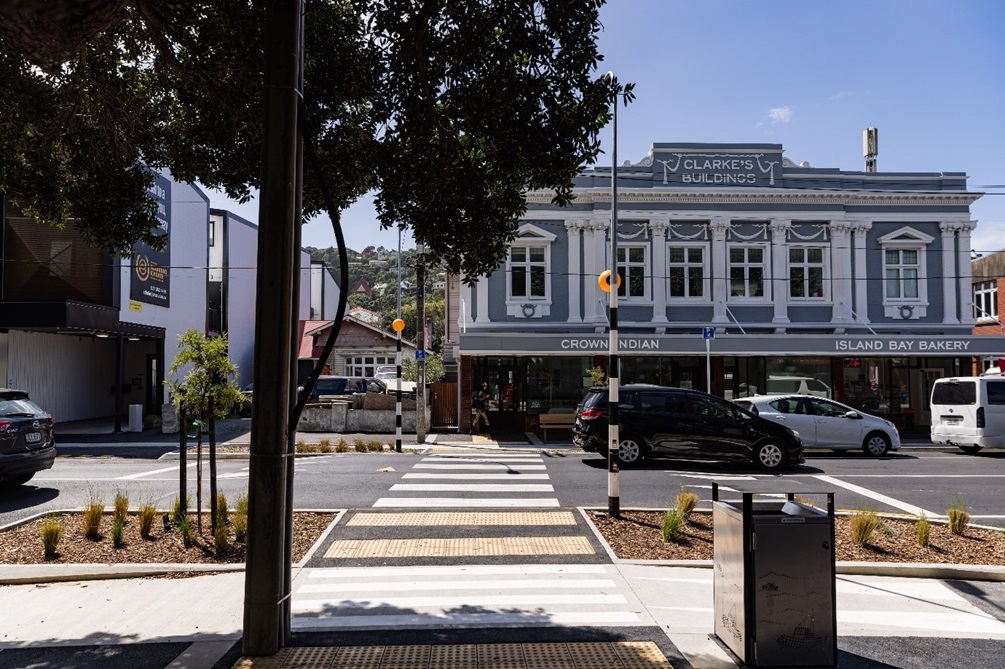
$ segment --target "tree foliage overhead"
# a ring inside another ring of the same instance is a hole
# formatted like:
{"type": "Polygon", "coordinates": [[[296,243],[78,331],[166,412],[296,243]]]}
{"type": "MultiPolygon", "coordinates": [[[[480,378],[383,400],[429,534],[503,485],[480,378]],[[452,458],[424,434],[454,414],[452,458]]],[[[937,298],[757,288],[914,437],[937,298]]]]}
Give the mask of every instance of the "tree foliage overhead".
{"type": "MultiPolygon", "coordinates": [[[[305,99],[327,187],[339,210],[374,188],[380,226],[407,229],[426,246],[431,261],[472,277],[491,272],[503,259],[525,205],[525,189],[555,189],[557,203],[570,201],[572,177],[599,154],[598,132],[608,121],[616,83],[597,72],[600,0],[306,0],[305,99]]],[[[119,0],[95,3],[103,12],[93,31],[60,50],[28,49],[19,29],[28,26],[50,41],[67,30],[48,16],[31,17],[32,1],[0,15],[0,159],[0,188],[15,204],[44,224],[76,225],[85,238],[113,252],[127,253],[135,240],[158,244],[148,168],[168,169],[177,180],[198,182],[244,201],[259,184],[265,0],[119,0]]],[[[310,172],[305,177],[304,209],[307,219],[324,209],[319,182],[310,172]]]]}

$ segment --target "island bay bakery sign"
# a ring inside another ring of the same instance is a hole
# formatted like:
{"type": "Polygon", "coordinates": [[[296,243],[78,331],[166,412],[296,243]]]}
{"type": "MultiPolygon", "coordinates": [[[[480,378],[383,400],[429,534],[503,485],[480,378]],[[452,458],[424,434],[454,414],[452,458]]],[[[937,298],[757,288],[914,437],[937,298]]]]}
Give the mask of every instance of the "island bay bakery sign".
{"type": "Polygon", "coordinates": [[[776,167],[781,164],[781,155],[760,153],[669,153],[665,159],[656,158],[656,162],[662,165],[662,184],[701,185],[775,186],[776,167]]]}

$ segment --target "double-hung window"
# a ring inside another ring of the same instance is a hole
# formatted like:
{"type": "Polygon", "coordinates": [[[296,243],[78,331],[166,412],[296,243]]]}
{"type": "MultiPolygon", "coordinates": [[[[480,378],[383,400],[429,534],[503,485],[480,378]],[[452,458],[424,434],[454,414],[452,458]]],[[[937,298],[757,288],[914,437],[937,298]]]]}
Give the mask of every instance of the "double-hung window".
{"type": "Polygon", "coordinates": [[[702,246],[672,245],[668,247],[668,258],[669,298],[688,299],[704,299],[706,295],[705,283],[706,279],[706,249],[702,246]]]}
{"type": "Polygon", "coordinates": [[[515,246],[510,249],[510,257],[511,297],[515,299],[525,298],[530,300],[547,298],[546,281],[547,267],[546,250],[545,246],[515,246]]]}
{"type": "Polygon", "coordinates": [[[618,270],[621,280],[621,285],[618,290],[618,295],[627,299],[644,299],[648,297],[647,264],[647,247],[636,245],[618,246],[618,270]]]}
{"type": "Polygon", "coordinates": [[[915,300],[919,299],[919,251],[912,249],[886,249],[884,268],[886,298],[890,300],[899,300],[904,301],[915,300]]]}
{"type": "Polygon", "coordinates": [[[999,315],[997,300],[997,281],[987,281],[973,284],[974,294],[973,298],[974,306],[974,316],[979,322],[982,318],[986,321],[997,320],[999,315]]]}
{"type": "Polygon", "coordinates": [[[552,303],[551,275],[552,271],[552,244],[557,237],[544,228],[525,222],[518,230],[518,236],[511,246],[506,261],[506,312],[508,316],[520,318],[541,318],[549,316],[552,303]]]}
{"type": "Polygon", "coordinates": [[[825,279],[826,271],[825,260],[826,256],[825,251],[822,247],[812,247],[790,246],[789,251],[789,286],[790,297],[796,299],[822,299],[826,297],[826,288],[825,279]]]}
{"type": "Polygon", "coordinates": [[[765,278],[765,263],[766,255],[764,246],[756,246],[734,245],[729,250],[730,297],[737,298],[763,298],[765,294],[764,286],[765,278]]]}
{"type": "Polygon", "coordinates": [[[909,226],[906,226],[877,239],[882,249],[883,267],[883,308],[885,317],[901,320],[926,318],[928,305],[926,255],[927,247],[935,238],[909,226]]]}

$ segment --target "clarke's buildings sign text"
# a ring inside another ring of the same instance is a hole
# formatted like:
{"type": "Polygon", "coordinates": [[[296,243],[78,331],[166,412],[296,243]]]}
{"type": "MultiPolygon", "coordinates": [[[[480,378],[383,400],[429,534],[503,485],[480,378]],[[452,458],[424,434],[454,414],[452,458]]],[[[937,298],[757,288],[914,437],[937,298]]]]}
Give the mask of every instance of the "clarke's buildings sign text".
{"type": "Polygon", "coordinates": [[[773,153],[693,153],[674,152],[658,154],[664,157],[656,157],[655,162],[662,166],[662,184],[667,185],[762,186],[774,186],[776,178],[781,176],[781,155],[773,153]]]}

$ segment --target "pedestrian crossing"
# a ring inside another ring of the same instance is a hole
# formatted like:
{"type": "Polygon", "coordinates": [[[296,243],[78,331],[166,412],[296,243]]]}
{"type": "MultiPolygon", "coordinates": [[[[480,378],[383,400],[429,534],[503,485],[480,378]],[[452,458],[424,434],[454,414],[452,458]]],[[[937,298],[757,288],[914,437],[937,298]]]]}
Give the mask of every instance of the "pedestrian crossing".
{"type": "Polygon", "coordinates": [[[518,454],[514,453],[504,454],[434,454],[426,456],[403,475],[401,481],[391,486],[387,495],[379,498],[374,504],[374,508],[558,508],[559,502],[549,481],[543,457],[537,453],[518,454]]]}
{"type": "Polygon", "coordinates": [[[322,569],[310,569],[294,593],[292,628],[296,631],[315,631],[333,629],[372,629],[505,626],[550,627],[587,626],[623,627],[654,624],[612,564],[525,564],[521,565],[452,565],[322,569]]]}

